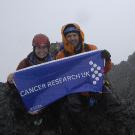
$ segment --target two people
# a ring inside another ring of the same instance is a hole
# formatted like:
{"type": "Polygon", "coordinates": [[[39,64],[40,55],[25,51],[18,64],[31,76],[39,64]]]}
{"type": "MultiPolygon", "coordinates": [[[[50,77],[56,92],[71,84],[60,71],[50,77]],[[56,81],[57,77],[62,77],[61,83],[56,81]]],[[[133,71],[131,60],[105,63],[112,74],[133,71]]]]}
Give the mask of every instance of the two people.
{"type": "MultiPolygon", "coordinates": [[[[89,108],[89,101],[90,101],[93,94],[88,92],[87,93],[83,93],[73,94],[65,97],[61,100],[62,104],[59,106],[56,105],[55,109],[58,109],[65,114],[64,118],[63,115],[59,114],[60,123],[62,127],[62,131],[64,135],[79,134],[85,134],[85,132],[82,127],[82,123],[85,123],[86,119],[84,119],[82,115],[86,112],[87,113],[86,109],[84,109],[84,105],[87,108],[89,108]],[[64,124],[68,122],[68,126],[64,124]],[[66,115],[67,119],[65,117],[66,115]]],[[[62,35],[62,42],[63,46],[58,53],[56,57],[56,59],[60,59],[85,52],[95,50],[98,48],[94,45],[85,43],[84,40],[84,34],[83,32],[77,24],[68,24],[64,26],[63,26],[61,31],[62,35]]],[[[51,61],[52,59],[49,53],[50,46],[50,42],[47,36],[46,36],[42,34],[37,34],[33,39],[32,43],[33,47],[33,51],[23,60],[18,64],[17,70],[28,67],[34,65],[40,64],[46,62],[51,61]]],[[[111,61],[111,57],[110,53],[106,50],[102,50],[102,56],[105,60],[105,65],[104,72],[105,74],[111,70],[111,65],[112,65],[111,61]]],[[[7,80],[8,83],[11,84],[13,83],[13,74],[10,74],[7,80]]]]}

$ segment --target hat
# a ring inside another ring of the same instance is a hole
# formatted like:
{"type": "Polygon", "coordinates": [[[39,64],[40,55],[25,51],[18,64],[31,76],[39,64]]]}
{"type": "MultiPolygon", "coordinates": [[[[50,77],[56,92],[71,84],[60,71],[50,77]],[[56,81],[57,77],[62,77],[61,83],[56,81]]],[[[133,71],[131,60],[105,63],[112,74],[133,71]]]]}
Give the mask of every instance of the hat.
{"type": "Polygon", "coordinates": [[[65,37],[68,33],[78,33],[79,35],[80,32],[77,28],[72,26],[67,26],[69,27],[65,28],[64,33],[65,37]]]}
{"type": "Polygon", "coordinates": [[[32,43],[33,47],[38,46],[46,45],[49,49],[50,47],[50,43],[49,39],[46,35],[42,34],[38,34],[34,36],[32,43]]]}

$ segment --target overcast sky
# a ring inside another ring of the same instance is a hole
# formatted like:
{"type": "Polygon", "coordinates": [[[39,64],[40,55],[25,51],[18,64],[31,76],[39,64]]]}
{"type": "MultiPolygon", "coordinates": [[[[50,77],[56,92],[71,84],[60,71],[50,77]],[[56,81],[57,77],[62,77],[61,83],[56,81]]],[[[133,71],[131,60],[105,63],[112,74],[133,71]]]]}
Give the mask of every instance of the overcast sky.
{"type": "Polygon", "coordinates": [[[1,45],[0,54],[0,81],[6,81],[6,77],[10,72],[14,72],[19,62],[28,55],[28,53],[33,49],[31,44],[33,36],[38,33],[42,33],[48,35],[51,42],[61,41],[61,27],[67,23],[73,22],[78,23],[81,27],[85,34],[85,42],[95,44],[100,49],[106,49],[110,51],[112,58],[113,63],[117,64],[123,60],[127,60],[128,56],[135,51],[135,0],[0,0],[0,47],[1,45]]]}

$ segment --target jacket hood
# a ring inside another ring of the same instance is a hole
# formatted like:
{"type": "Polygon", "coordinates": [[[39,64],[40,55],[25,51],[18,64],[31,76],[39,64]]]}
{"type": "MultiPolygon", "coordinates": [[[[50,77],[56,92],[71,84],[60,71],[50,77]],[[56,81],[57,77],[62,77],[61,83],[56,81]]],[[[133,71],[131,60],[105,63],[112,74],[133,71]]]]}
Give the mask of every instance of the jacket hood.
{"type": "Polygon", "coordinates": [[[64,25],[61,30],[62,38],[62,40],[64,44],[64,50],[71,54],[74,54],[75,52],[75,48],[70,44],[68,42],[65,37],[64,32],[65,28],[69,27],[67,26],[70,25],[71,25],[75,27],[80,33],[80,42],[82,46],[82,51],[84,47],[84,34],[79,25],[74,23],[70,23],[70,24],[64,25]]]}

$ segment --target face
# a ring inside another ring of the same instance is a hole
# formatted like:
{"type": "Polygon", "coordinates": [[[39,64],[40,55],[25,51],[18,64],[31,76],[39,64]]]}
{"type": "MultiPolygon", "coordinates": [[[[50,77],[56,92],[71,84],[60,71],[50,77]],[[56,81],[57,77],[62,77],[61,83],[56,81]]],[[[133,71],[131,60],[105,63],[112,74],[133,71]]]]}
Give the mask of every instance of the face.
{"type": "Polygon", "coordinates": [[[45,58],[48,54],[49,50],[48,49],[45,45],[40,45],[42,46],[36,46],[35,49],[35,53],[38,57],[42,59],[43,58],[45,58]]]}
{"type": "Polygon", "coordinates": [[[79,43],[79,35],[76,33],[68,33],[66,36],[66,40],[75,47],[77,47],[77,46],[79,43]]]}

